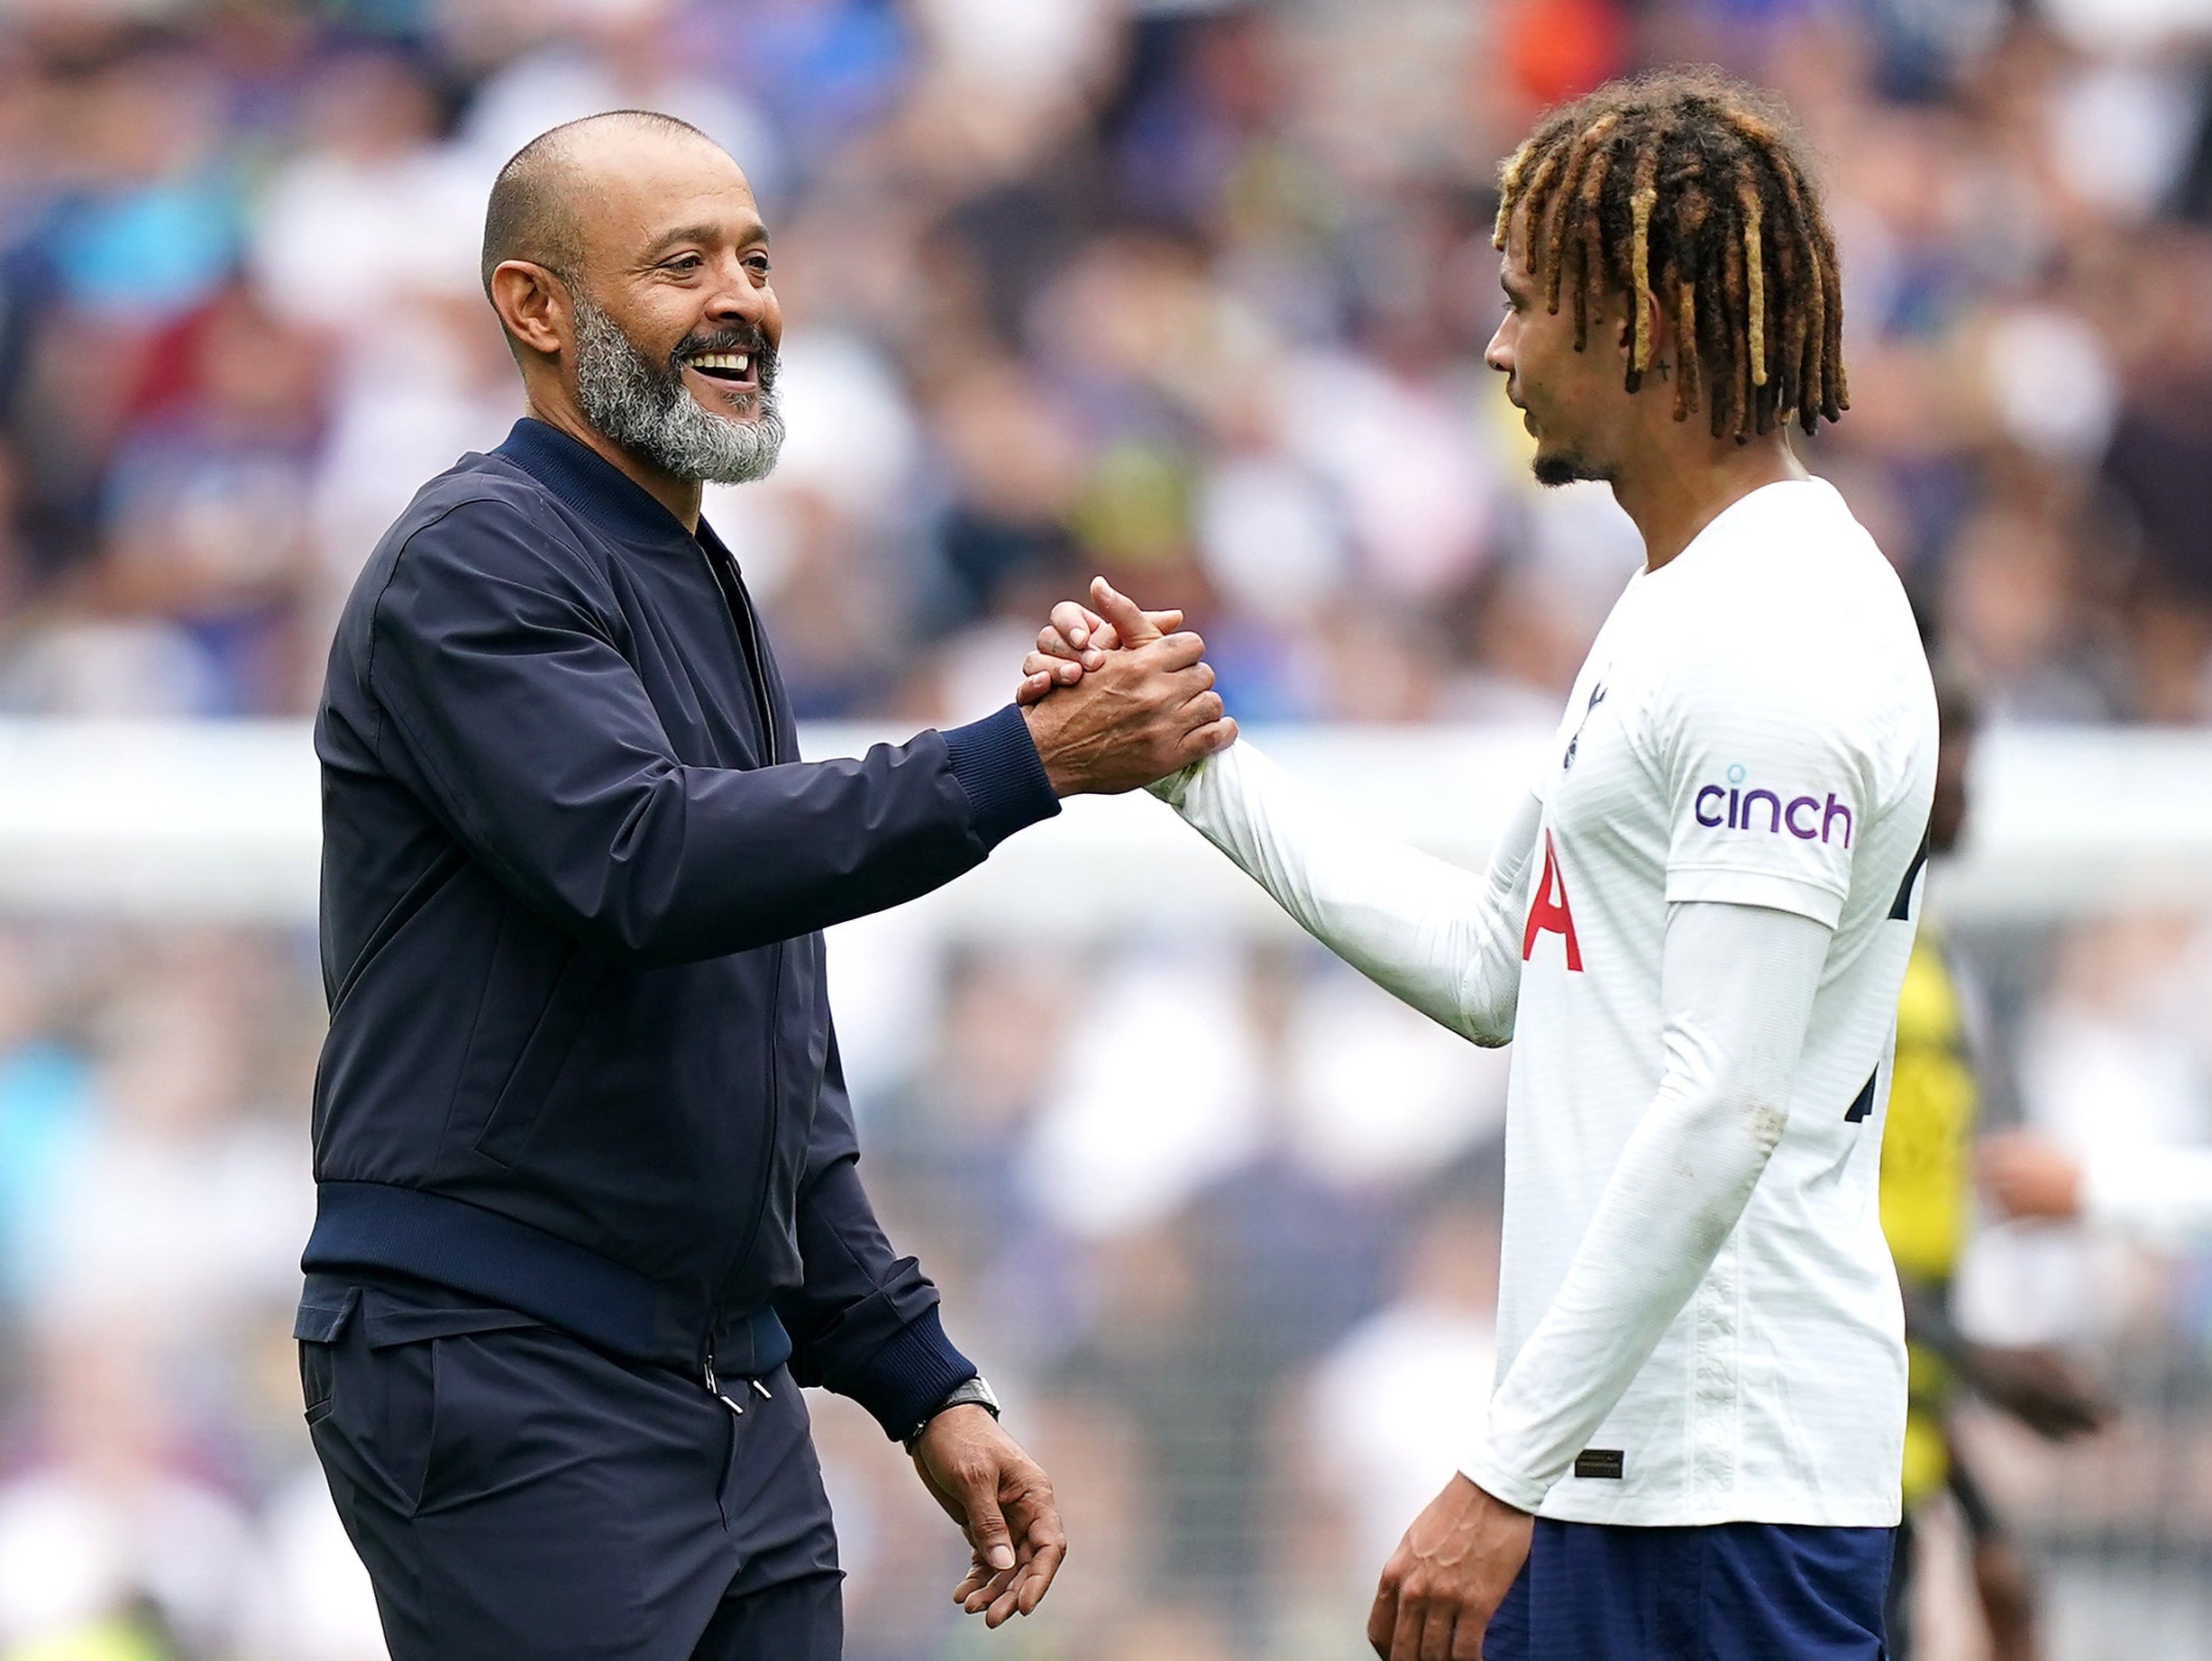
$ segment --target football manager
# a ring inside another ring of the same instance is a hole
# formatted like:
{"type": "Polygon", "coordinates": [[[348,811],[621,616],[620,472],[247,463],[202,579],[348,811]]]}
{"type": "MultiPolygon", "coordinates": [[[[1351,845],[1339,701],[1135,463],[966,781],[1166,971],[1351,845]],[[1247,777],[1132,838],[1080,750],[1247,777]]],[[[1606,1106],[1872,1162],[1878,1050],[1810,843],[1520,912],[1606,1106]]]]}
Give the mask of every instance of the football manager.
{"type": "Polygon", "coordinates": [[[994,1626],[1045,1596],[1065,1547],[1047,1478],[998,1425],[996,1401],[940,1324],[936,1288],[880,1230],[864,1191],[824,979],[823,928],[941,886],[1074,793],[1124,791],[1171,773],[1232,739],[1195,636],[1174,633],[1040,704],[846,760],[800,762],[787,697],[737,561],[700,518],[701,484],[765,475],[782,436],[774,395],[782,324],[760,214],[739,166],[699,132],[664,115],[623,111],[553,129],[506,165],[488,205],[481,275],[520,370],[529,411],[500,446],[431,479],[377,546],[342,616],[315,729],[324,803],[321,953],[331,1015],[313,1116],[318,1202],[297,1328],[307,1419],[341,1517],[367,1566],[397,1661],[488,1657],[835,1657],[842,1643],[836,1545],[799,1386],[817,1383],[855,1399],[899,1441],[973,1550],[955,1599],[994,1626]]]}

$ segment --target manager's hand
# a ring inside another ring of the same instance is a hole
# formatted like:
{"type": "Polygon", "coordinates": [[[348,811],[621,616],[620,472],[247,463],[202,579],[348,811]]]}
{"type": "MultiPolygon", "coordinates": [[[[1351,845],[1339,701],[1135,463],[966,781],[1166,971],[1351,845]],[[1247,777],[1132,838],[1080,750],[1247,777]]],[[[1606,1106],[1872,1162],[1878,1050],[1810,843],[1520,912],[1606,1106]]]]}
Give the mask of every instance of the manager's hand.
{"type": "Polygon", "coordinates": [[[986,1626],[994,1629],[1016,1612],[1029,1615],[1044,1598],[1065,1554],[1066,1542],[1050,1483],[1045,1473],[981,1406],[962,1405],[933,1417],[914,1447],[913,1460],[927,1489],[963,1531],[972,1548],[971,1568],[952,1594],[967,1613],[983,1612],[986,1626]]]}
{"type": "Polygon", "coordinates": [[[1483,1638],[1486,1626],[1528,1558],[1534,1518],[1492,1497],[1464,1475],[1457,1475],[1411,1526],[1385,1568],[1367,1626],[1369,1642],[1382,1661],[1481,1661],[1483,1638]]]}
{"type": "Polygon", "coordinates": [[[1052,672],[1033,673],[1040,660],[1033,653],[1017,698],[1056,794],[1118,793],[1139,788],[1188,767],[1235,742],[1237,724],[1226,716],[1200,636],[1187,632],[1162,634],[1159,624],[1179,618],[1180,613],[1145,613],[1101,580],[1092,586],[1120,633],[1109,634],[1114,650],[1092,649],[1092,664],[1068,661],[1056,687],[1052,672]]]}

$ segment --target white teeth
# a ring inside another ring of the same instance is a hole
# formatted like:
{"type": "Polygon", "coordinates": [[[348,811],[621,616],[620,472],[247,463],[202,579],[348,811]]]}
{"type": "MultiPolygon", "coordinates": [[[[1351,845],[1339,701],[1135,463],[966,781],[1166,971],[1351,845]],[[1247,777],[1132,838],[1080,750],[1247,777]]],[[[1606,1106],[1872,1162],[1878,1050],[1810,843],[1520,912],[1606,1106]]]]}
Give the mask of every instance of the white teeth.
{"type": "Polygon", "coordinates": [[[749,366],[750,357],[749,353],[721,353],[718,354],[702,354],[690,360],[692,366],[703,370],[723,370],[736,373],[744,373],[749,366]]]}

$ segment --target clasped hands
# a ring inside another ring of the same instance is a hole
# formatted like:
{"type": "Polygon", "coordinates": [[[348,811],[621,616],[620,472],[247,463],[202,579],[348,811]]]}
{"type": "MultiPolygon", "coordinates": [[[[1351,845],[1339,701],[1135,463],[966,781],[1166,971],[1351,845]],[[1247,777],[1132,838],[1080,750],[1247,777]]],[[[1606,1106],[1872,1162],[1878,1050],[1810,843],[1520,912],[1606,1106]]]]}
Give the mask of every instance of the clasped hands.
{"type": "Polygon", "coordinates": [[[1095,611],[1071,600],[1059,603],[1025,663],[1016,698],[1056,795],[1115,794],[1148,785],[1227,747],[1237,737],[1236,723],[1226,716],[1200,636],[1182,629],[1182,611],[1147,612],[1100,578],[1091,587],[1095,611]]]}

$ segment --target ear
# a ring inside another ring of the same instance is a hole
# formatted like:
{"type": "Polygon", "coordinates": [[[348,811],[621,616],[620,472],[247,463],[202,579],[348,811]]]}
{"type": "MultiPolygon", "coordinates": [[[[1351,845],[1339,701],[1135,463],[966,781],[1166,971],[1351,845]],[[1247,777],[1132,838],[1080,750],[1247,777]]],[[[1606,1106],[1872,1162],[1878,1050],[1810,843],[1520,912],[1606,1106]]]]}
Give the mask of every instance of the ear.
{"type": "Polygon", "coordinates": [[[549,269],[526,260],[507,260],[496,267],[490,283],[490,299],[506,330],[518,343],[542,355],[552,356],[559,352],[572,327],[573,315],[565,286],[549,269]]]}
{"type": "Polygon", "coordinates": [[[1646,373],[1653,373],[1659,366],[1675,363],[1677,342],[1675,325],[1653,290],[1647,289],[1633,300],[1624,294],[1615,295],[1615,311],[1618,325],[1617,342],[1624,370],[1633,351],[1634,326],[1638,307],[1643,314],[1650,351],[1646,373]]]}
{"type": "Polygon", "coordinates": [[[1677,364],[1679,342],[1675,322],[1654,291],[1647,289],[1640,298],[1645,313],[1651,347],[1651,362],[1653,366],[1677,364]]]}

